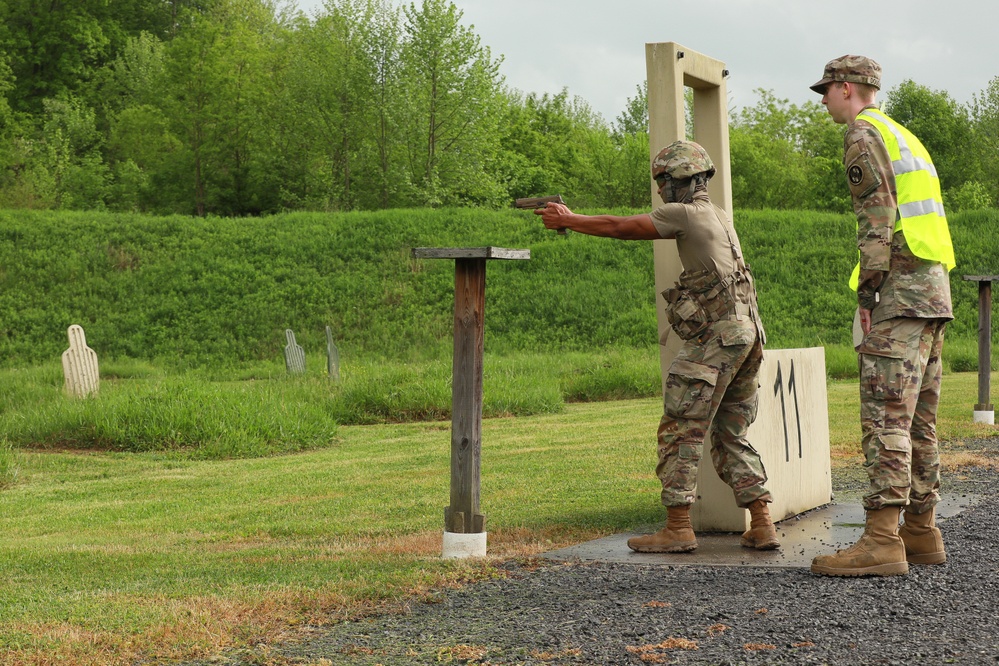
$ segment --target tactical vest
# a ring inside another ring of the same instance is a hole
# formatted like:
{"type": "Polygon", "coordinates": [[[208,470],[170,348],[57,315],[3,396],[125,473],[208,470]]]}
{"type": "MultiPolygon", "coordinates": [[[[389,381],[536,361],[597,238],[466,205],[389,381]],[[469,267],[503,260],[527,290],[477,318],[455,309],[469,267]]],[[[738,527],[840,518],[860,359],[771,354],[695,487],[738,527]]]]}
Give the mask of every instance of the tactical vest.
{"type": "MultiPolygon", "coordinates": [[[[917,137],[879,110],[867,107],[856,117],[871,123],[879,132],[887,149],[895,176],[898,210],[895,229],[903,231],[909,248],[916,256],[926,260],[943,264],[948,272],[956,265],[952,243],[943,205],[939,179],[929,154],[917,137]]],[[[850,287],[854,290],[858,288],[860,267],[859,261],[850,278],[850,287]]]]}
{"type": "MultiPolygon", "coordinates": [[[[754,322],[760,341],[765,343],[765,334],[757,307],[756,291],[749,265],[745,263],[739,247],[734,241],[725,221],[719,220],[728,235],[729,245],[737,267],[735,271],[724,278],[714,271],[703,270],[682,272],[674,286],[663,291],[662,295],[666,301],[666,315],[672,329],[682,340],[688,340],[702,335],[713,322],[721,320],[742,320],[748,318],[754,322]]],[[[660,342],[665,345],[668,330],[660,342]]]]}

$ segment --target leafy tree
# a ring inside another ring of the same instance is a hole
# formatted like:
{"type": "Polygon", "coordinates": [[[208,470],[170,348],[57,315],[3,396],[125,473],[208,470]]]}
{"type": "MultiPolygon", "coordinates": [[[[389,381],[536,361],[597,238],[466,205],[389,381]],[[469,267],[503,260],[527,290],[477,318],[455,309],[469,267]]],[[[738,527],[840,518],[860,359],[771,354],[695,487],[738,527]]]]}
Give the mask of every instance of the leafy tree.
{"type": "Polygon", "coordinates": [[[43,130],[46,167],[54,179],[55,193],[55,207],[69,209],[104,209],[109,192],[110,174],[100,152],[103,138],[96,129],[95,112],[75,97],[67,100],[44,100],[44,121],[43,130]]]}
{"type": "Polygon", "coordinates": [[[261,210],[266,212],[325,207],[314,202],[325,201],[322,190],[329,181],[328,171],[321,167],[322,144],[317,140],[311,124],[315,120],[308,104],[310,75],[303,45],[310,23],[304,15],[280,19],[273,36],[267,39],[270,51],[263,59],[259,73],[264,88],[255,104],[253,183],[261,210]]]}
{"type": "Polygon", "coordinates": [[[217,54],[218,62],[212,72],[218,76],[215,103],[210,109],[216,142],[211,151],[212,169],[210,176],[217,197],[213,207],[218,214],[245,216],[249,214],[258,214],[270,206],[266,194],[256,186],[258,179],[260,116],[258,110],[264,98],[269,95],[265,75],[273,46],[278,38],[274,12],[265,0],[227,0],[218,4],[209,15],[222,29],[217,54]]]}
{"type": "Polygon", "coordinates": [[[379,120],[376,93],[377,53],[372,47],[374,29],[381,5],[371,0],[340,0],[326,4],[326,13],[318,17],[314,24],[304,28],[302,56],[304,61],[298,72],[299,87],[308,129],[322,147],[324,180],[326,184],[326,208],[334,210],[350,210],[354,208],[359,194],[355,182],[356,174],[364,171],[363,160],[375,152],[370,148],[375,142],[379,120]]]}
{"type": "Polygon", "coordinates": [[[808,188],[807,158],[793,147],[790,142],[771,138],[764,132],[750,126],[736,125],[730,130],[730,147],[732,162],[732,181],[733,201],[736,208],[796,208],[805,206],[808,188]]]}
{"type": "Polygon", "coordinates": [[[264,0],[220,0],[207,12],[193,17],[189,26],[169,42],[166,54],[162,110],[170,122],[171,132],[180,139],[183,149],[174,153],[175,160],[187,162],[188,181],[192,194],[188,210],[198,215],[208,214],[242,215],[258,213],[262,208],[258,192],[252,186],[258,125],[257,105],[266,90],[262,73],[266,69],[264,61],[274,40],[274,14],[264,0]]]}
{"type": "Polygon", "coordinates": [[[115,59],[100,71],[96,77],[96,81],[101,107],[108,118],[112,118],[115,113],[130,106],[156,103],[160,86],[162,85],[165,68],[165,46],[163,41],[148,32],[140,32],[137,36],[129,37],[115,59]]]}
{"type": "MultiPolygon", "coordinates": [[[[645,207],[649,204],[647,87],[642,83],[611,126],[568,89],[556,94],[526,94],[506,88],[495,59],[450,0],[425,0],[396,7],[392,0],[331,0],[312,18],[276,0],[0,0],[0,206],[94,208],[208,215],[253,215],[291,209],[340,210],[449,205],[507,206],[514,197],[560,193],[576,207],[645,207]]],[[[818,103],[795,105],[761,90],[759,104],[733,113],[730,128],[735,206],[845,210],[850,206],[842,169],[842,132],[818,103]]],[[[887,94],[888,111],[922,138],[938,163],[949,208],[970,210],[999,200],[999,78],[964,108],[945,94],[908,81],[887,94]]],[[[686,96],[688,136],[692,136],[691,93],[686,96]]]]}
{"type": "Polygon", "coordinates": [[[145,32],[161,38],[167,35],[171,25],[170,8],[161,0],[6,0],[0,3],[0,44],[11,56],[11,67],[17,83],[11,97],[12,106],[17,110],[39,114],[42,110],[42,100],[75,95],[94,105],[90,87],[97,72],[117,56],[129,38],[145,32]]]}
{"type": "Polygon", "coordinates": [[[999,155],[999,77],[994,77],[983,91],[974,95],[970,107],[972,127],[972,142],[963,148],[967,151],[974,151],[979,159],[975,161],[978,178],[988,187],[993,207],[999,200],[999,159],[995,156],[999,155]]]}
{"type": "Polygon", "coordinates": [[[503,94],[502,120],[501,125],[504,129],[501,135],[499,155],[496,173],[511,198],[539,196],[555,191],[552,174],[541,164],[537,162],[536,146],[532,145],[532,139],[541,139],[534,132],[532,125],[532,117],[526,110],[523,96],[517,91],[505,90],[503,94]]]}
{"type": "Polygon", "coordinates": [[[417,203],[433,206],[464,203],[498,203],[505,198],[505,192],[495,176],[498,146],[498,113],[502,106],[501,87],[502,81],[498,71],[501,59],[494,60],[488,47],[483,47],[474,32],[461,24],[462,13],[455,5],[444,0],[424,0],[418,8],[414,3],[404,8],[405,37],[400,54],[402,71],[400,100],[407,112],[401,121],[411,180],[420,193],[417,203]]]}
{"type": "Polygon", "coordinates": [[[330,210],[386,208],[408,199],[402,146],[398,133],[399,117],[406,110],[399,103],[399,53],[402,31],[400,10],[394,8],[385,0],[329,0],[314,21],[297,20],[287,33],[287,47],[279,70],[271,75],[271,94],[262,107],[268,118],[264,128],[270,132],[271,165],[267,173],[280,174],[283,206],[330,210]]]}
{"type": "MultiPolygon", "coordinates": [[[[616,203],[630,207],[647,207],[650,202],[650,161],[648,99],[647,81],[636,87],[636,97],[627,99],[624,112],[617,118],[613,128],[613,138],[620,154],[621,176],[617,183],[616,203]]],[[[693,116],[693,88],[684,88],[685,136],[692,139],[694,135],[693,116]]]]}
{"type": "Polygon", "coordinates": [[[181,140],[173,133],[170,120],[159,107],[149,104],[142,104],[124,109],[116,115],[108,143],[109,161],[117,182],[122,184],[116,188],[112,208],[160,213],[190,210],[190,194],[187,152],[181,140]]]}
{"type": "MultiPolygon", "coordinates": [[[[636,97],[626,99],[625,110],[617,117],[614,127],[615,135],[647,133],[649,126],[648,103],[648,86],[647,81],[643,81],[640,85],[636,86],[636,97]]],[[[686,135],[690,139],[694,138],[693,111],[694,97],[692,88],[684,88],[685,129],[686,135]]]]}
{"type": "Polygon", "coordinates": [[[648,103],[648,86],[647,81],[643,81],[640,85],[636,86],[636,96],[627,98],[624,111],[617,118],[614,125],[615,135],[647,133],[649,126],[648,103]]]}
{"type": "Polygon", "coordinates": [[[636,87],[636,97],[627,99],[624,111],[617,117],[612,130],[612,137],[619,153],[618,176],[615,180],[615,200],[621,205],[636,208],[648,206],[650,201],[649,164],[649,126],[647,81],[636,87]]]}
{"type": "Polygon", "coordinates": [[[193,206],[185,203],[177,212],[192,213],[202,216],[208,211],[207,165],[217,140],[214,111],[217,106],[220,73],[217,52],[223,48],[220,42],[220,27],[199,16],[183,34],[173,39],[169,44],[165,66],[165,83],[162,107],[170,123],[171,131],[182,141],[183,151],[178,151],[177,157],[187,162],[180,170],[187,172],[193,206]]]}
{"type": "Polygon", "coordinates": [[[28,114],[15,112],[8,103],[8,97],[15,89],[14,77],[5,53],[0,49],[0,208],[49,208],[55,199],[55,186],[50,173],[45,166],[43,145],[32,135],[32,119],[28,114]]]}
{"type": "Polygon", "coordinates": [[[0,38],[12,57],[11,64],[15,82],[15,90],[10,99],[17,110],[38,113],[42,111],[42,100],[76,92],[108,56],[110,49],[109,27],[100,20],[108,15],[106,3],[98,0],[75,0],[71,2],[56,0],[41,2],[34,0],[8,0],[0,6],[0,38]]]}
{"type": "Polygon", "coordinates": [[[8,63],[7,54],[0,49],[0,205],[4,205],[7,199],[6,192],[14,183],[16,179],[16,173],[14,169],[14,144],[16,133],[16,119],[13,111],[10,107],[7,99],[8,93],[14,89],[13,75],[8,63]]]}
{"type": "Polygon", "coordinates": [[[8,102],[8,95],[15,87],[15,83],[13,73],[9,65],[9,59],[5,51],[0,50],[0,135],[6,134],[9,130],[14,122],[14,114],[8,102]]]}
{"type": "Polygon", "coordinates": [[[520,165],[516,172],[509,174],[508,181],[512,197],[537,196],[554,191],[567,192],[567,166],[572,158],[566,154],[570,151],[572,124],[568,111],[568,92],[564,89],[559,95],[539,95],[532,93],[525,97],[516,92],[510,92],[504,112],[503,125],[506,129],[501,143],[509,155],[515,156],[510,162],[520,165]]]}
{"type": "Polygon", "coordinates": [[[970,180],[957,187],[949,189],[945,194],[946,210],[956,212],[970,210],[982,210],[992,207],[993,199],[988,188],[979,180],[970,180]]]}
{"type": "Polygon", "coordinates": [[[377,187],[375,201],[371,207],[388,208],[392,202],[391,195],[395,184],[404,180],[403,156],[404,151],[399,132],[401,121],[405,116],[404,110],[397,100],[404,99],[401,83],[401,73],[402,19],[400,10],[393,9],[387,2],[383,2],[381,11],[377,15],[371,28],[371,45],[374,68],[374,92],[377,120],[375,135],[376,172],[370,176],[377,187]]]}
{"type": "Polygon", "coordinates": [[[158,201],[168,198],[167,193],[173,191],[176,200],[176,184],[179,174],[171,173],[167,178],[165,166],[181,144],[170,132],[167,121],[159,105],[162,101],[160,93],[165,79],[165,44],[159,39],[145,31],[134,37],[129,37],[119,55],[95,76],[101,113],[107,125],[105,157],[113,179],[108,205],[115,210],[156,211],[158,201]]]}
{"type": "Polygon", "coordinates": [[[799,106],[775,97],[771,91],[759,90],[760,100],[755,106],[744,108],[733,118],[730,130],[730,145],[732,161],[733,198],[735,207],[758,208],[793,208],[844,211],[849,203],[841,165],[842,147],[842,130],[835,125],[821,106],[811,101],[799,106]]]}

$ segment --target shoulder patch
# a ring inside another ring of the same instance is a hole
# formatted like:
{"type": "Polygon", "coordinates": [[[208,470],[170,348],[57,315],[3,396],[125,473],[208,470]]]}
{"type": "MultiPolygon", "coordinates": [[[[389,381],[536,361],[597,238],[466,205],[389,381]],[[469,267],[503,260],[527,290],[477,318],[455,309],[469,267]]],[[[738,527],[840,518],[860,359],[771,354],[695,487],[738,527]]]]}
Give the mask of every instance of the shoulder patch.
{"type": "Polygon", "coordinates": [[[881,186],[883,179],[862,142],[858,141],[847,147],[844,163],[846,167],[846,174],[852,196],[856,199],[862,199],[881,186]]]}

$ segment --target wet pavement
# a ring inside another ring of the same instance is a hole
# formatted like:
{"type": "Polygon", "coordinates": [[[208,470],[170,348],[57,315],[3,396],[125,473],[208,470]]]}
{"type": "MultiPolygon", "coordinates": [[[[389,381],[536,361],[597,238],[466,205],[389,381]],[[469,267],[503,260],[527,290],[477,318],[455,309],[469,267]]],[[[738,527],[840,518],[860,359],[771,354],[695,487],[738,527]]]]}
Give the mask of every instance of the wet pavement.
{"type": "MultiPolygon", "coordinates": [[[[709,566],[808,568],[815,556],[845,548],[855,543],[863,531],[865,521],[863,507],[859,504],[834,502],[779,522],[775,525],[782,544],[781,549],[770,551],[758,551],[742,547],[738,533],[697,533],[698,549],[689,553],[667,554],[636,553],[630,550],[626,543],[629,538],[657,530],[661,526],[650,526],[646,532],[634,532],[618,534],[546,553],[542,557],[562,561],[590,561],[619,563],[709,566]]],[[[937,507],[937,521],[942,523],[979,501],[978,496],[966,495],[943,496],[937,507]]]]}

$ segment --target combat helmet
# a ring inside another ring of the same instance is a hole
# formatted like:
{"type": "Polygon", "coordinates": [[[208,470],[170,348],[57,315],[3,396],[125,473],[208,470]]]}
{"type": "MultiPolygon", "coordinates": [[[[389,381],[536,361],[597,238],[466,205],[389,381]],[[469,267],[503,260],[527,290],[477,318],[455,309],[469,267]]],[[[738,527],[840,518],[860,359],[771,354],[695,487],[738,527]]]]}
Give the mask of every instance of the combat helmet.
{"type": "Polygon", "coordinates": [[[674,181],[683,181],[703,172],[708,180],[715,175],[716,170],[706,150],[696,142],[680,140],[672,143],[660,151],[652,162],[652,179],[658,179],[664,175],[674,181]]]}

